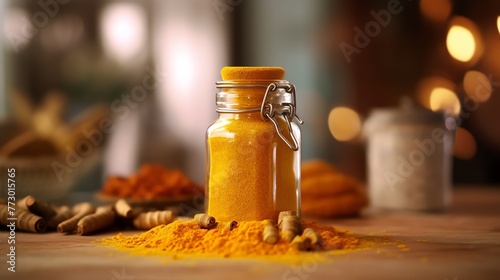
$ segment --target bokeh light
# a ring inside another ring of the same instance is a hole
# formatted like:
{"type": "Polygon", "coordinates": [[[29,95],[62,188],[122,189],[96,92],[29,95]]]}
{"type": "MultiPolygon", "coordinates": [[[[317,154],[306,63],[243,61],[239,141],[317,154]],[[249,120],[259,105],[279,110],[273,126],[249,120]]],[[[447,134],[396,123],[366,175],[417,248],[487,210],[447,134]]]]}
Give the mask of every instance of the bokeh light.
{"type": "Polygon", "coordinates": [[[460,114],[460,102],[456,94],[452,90],[445,88],[441,87],[437,87],[432,90],[430,97],[430,104],[431,110],[436,111],[441,111],[452,114],[452,115],[457,116],[460,114]]]}
{"type": "Polygon", "coordinates": [[[433,77],[428,77],[420,81],[417,87],[417,101],[424,107],[431,110],[430,101],[431,94],[435,88],[444,88],[454,92],[456,86],[453,82],[445,78],[440,77],[436,76],[431,76],[433,77]]]}
{"type": "Polygon", "coordinates": [[[498,16],[497,19],[497,28],[500,34],[500,16],[498,16]]]}
{"type": "Polygon", "coordinates": [[[30,23],[28,19],[30,17],[27,11],[23,9],[15,7],[12,7],[7,9],[4,13],[5,18],[0,19],[3,21],[3,30],[6,46],[12,48],[16,53],[24,48],[31,40],[36,34],[36,30],[30,23]],[[23,28],[25,29],[23,33],[23,28]]]}
{"type": "Polygon", "coordinates": [[[452,5],[450,0],[420,0],[420,9],[423,15],[428,18],[434,21],[438,22],[442,22],[446,20],[449,16],[451,12],[452,5]]]}
{"type": "Polygon", "coordinates": [[[477,148],[477,144],[475,139],[473,135],[468,131],[462,127],[458,127],[456,131],[455,138],[454,149],[453,153],[455,157],[466,160],[473,158],[476,153],[477,148]]]}
{"type": "Polygon", "coordinates": [[[471,70],[466,73],[464,77],[463,84],[465,92],[472,99],[477,102],[484,102],[488,100],[491,96],[492,92],[492,86],[490,81],[486,75],[478,71],[471,70]]]}
{"type": "Polygon", "coordinates": [[[131,3],[113,3],[105,7],[101,16],[101,33],[104,49],[108,55],[120,62],[124,63],[128,62],[145,49],[147,26],[146,17],[144,9],[137,4],[131,3]]]}
{"type": "Polygon", "coordinates": [[[473,56],[476,49],[476,46],[474,38],[471,32],[467,28],[460,26],[452,26],[449,31],[447,37],[447,47],[450,54],[456,59],[460,61],[466,62],[471,60],[473,56]]]}
{"type": "Polygon", "coordinates": [[[352,109],[345,107],[336,107],[331,110],[328,117],[328,124],[330,131],[334,138],[340,141],[348,141],[354,139],[360,133],[362,124],[361,123],[361,119],[358,113],[352,109]]]}
{"type": "Polygon", "coordinates": [[[482,44],[479,30],[475,24],[467,18],[459,17],[455,17],[452,21],[446,39],[446,43],[447,49],[451,56],[457,60],[463,62],[476,62],[482,53],[482,44]]]}

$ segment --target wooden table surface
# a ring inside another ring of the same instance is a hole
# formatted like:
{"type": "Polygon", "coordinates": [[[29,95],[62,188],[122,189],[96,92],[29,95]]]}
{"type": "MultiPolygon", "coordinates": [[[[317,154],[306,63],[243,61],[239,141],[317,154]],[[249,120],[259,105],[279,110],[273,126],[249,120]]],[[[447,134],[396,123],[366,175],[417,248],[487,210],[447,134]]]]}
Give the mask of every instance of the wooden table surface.
{"type": "Polygon", "coordinates": [[[0,233],[0,248],[1,254],[0,279],[114,279],[118,280],[161,279],[285,279],[294,280],[317,279],[434,279],[439,280],[500,279],[500,188],[461,188],[455,190],[453,207],[449,212],[442,214],[383,214],[367,213],[360,218],[321,221],[366,237],[387,235],[390,241],[407,244],[408,249],[403,249],[391,244],[363,251],[337,255],[327,262],[319,262],[313,257],[297,265],[264,262],[259,260],[205,259],[184,261],[167,261],[161,257],[145,257],[133,256],[107,248],[99,247],[92,241],[102,237],[116,234],[112,233],[86,237],[54,233],[40,234],[16,233],[16,273],[7,271],[6,257],[8,247],[6,243],[8,234],[5,230],[0,233]]]}

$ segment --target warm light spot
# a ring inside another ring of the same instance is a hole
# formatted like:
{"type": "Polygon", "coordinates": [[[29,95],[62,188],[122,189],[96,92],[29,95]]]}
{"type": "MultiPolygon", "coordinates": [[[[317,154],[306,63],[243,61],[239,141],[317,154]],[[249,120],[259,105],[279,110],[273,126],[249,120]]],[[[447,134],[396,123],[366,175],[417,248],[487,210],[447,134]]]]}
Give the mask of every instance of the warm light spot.
{"type": "Polygon", "coordinates": [[[346,141],[354,139],[361,131],[361,120],[359,114],[355,111],[349,108],[345,107],[336,107],[330,111],[328,119],[328,123],[330,131],[335,139],[342,141],[346,141]]]}
{"type": "Polygon", "coordinates": [[[464,62],[471,66],[477,62],[482,55],[484,48],[481,33],[476,24],[467,18],[458,16],[454,16],[450,21],[448,33],[446,39],[446,46],[448,51],[452,57],[459,61],[464,62]]]}
{"type": "MultiPolygon", "coordinates": [[[[36,29],[33,25],[29,20],[30,16],[26,10],[20,8],[14,7],[7,8],[6,4],[4,12],[0,12],[2,16],[0,26],[3,27],[3,34],[1,34],[3,40],[2,44],[5,44],[6,47],[9,47],[17,53],[17,52],[25,48],[35,35],[37,34],[36,29]]],[[[3,9],[0,6],[0,11],[3,9]]]]}
{"type": "Polygon", "coordinates": [[[423,15],[432,20],[436,21],[441,22],[447,19],[451,12],[452,5],[450,0],[420,0],[420,8],[423,15]]]}
{"type": "Polygon", "coordinates": [[[476,154],[477,146],[476,140],[472,134],[464,128],[458,127],[456,131],[454,149],[453,153],[455,157],[462,159],[471,159],[476,154]]]}
{"type": "Polygon", "coordinates": [[[144,51],[146,42],[147,26],[145,11],[139,5],[132,3],[117,3],[110,4],[104,8],[101,17],[101,33],[104,49],[108,55],[123,63],[128,62],[142,51],[144,51]]]}
{"type": "Polygon", "coordinates": [[[192,47],[184,42],[179,41],[175,44],[172,44],[172,48],[176,49],[175,53],[172,57],[171,64],[168,71],[172,76],[172,80],[182,85],[179,87],[185,87],[185,85],[194,82],[196,71],[196,62],[193,55],[193,51],[192,47]]]}
{"type": "Polygon", "coordinates": [[[417,99],[420,104],[427,109],[431,109],[430,102],[430,98],[432,91],[436,88],[444,88],[454,92],[456,86],[454,83],[447,79],[440,77],[427,77],[419,82],[417,89],[417,99]]]}
{"type": "Polygon", "coordinates": [[[449,53],[456,59],[460,61],[466,62],[471,60],[474,55],[476,48],[474,37],[470,30],[462,26],[452,26],[448,33],[446,42],[449,53]]]}
{"type": "Polygon", "coordinates": [[[431,110],[436,111],[443,111],[451,114],[457,116],[460,114],[460,102],[458,98],[455,93],[451,90],[446,88],[438,87],[432,90],[430,97],[430,106],[431,110]]]}
{"type": "Polygon", "coordinates": [[[469,71],[465,74],[463,83],[466,94],[476,102],[483,102],[487,101],[490,97],[492,93],[492,86],[490,81],[486,75],[480,72],[476,71],[469,71]]]}
{"type": "Polygon", "coordinates": [[[500,16],[498,16],[497,19],[497,28],[500,34],[500,16]]]}

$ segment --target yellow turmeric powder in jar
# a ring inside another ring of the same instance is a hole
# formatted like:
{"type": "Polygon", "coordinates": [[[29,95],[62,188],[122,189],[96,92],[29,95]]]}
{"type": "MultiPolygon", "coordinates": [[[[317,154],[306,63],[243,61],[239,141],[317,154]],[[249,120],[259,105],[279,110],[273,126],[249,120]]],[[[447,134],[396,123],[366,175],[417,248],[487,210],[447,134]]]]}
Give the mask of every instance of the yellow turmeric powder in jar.
{"type": "Polygon", "coordinates": [[[279,211],[294,210],[300,213],[300,148],[300,129],[292,121],[295,116],[295,93],[293,85],[284,80],[284,69],[279,67],[224,67],[221,72],[223,81],[216,83],[221,90],[217,94],[216,100],[220,117],[207,129],[207,213],[223,221],[246,221],[270,219],[277,220],[279,211]]]}

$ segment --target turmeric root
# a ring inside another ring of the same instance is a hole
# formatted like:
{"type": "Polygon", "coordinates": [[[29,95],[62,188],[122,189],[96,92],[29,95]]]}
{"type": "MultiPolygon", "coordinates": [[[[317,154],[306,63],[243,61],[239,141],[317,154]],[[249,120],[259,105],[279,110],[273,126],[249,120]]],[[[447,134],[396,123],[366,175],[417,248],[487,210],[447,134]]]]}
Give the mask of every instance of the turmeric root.
{"type": "Polygon", "coordinates": [[[289,211],[282,211],[279,213],[278,222],[278,227],[281,228],[281,225],[284,217],[287,216],[297,216],[297,212],[293,210],[289,211]]]}
{"type": "Polygon", "coordinates": [[[281,226],[282,233],[284,239],[290,242],[291,241],[295,238],[295,236],[299,235],[301,231],[301,225],[299,217],[295,216],[285,216],[283,219],[281,226]]]}
{"type": "Polygon", "coordinates": [[[295,236],[291,243],[292,247],[296,249],[296,250],[303,251],[311,250],[312,248],[312,242],[309,238],[305,238],[301,236],[297,235],[298,236],[295,236]]]}
{"type": "Polygon", "coordinates": [[[72,217],[73,215],[73,211],[68,206],[64,205],[60,207],[59,207],[56,212],[57,214],[51,218],[47,220],[47,227],[50,229],[56,229],[59,223],[60,223],[72,217]]]}
{"type": "Polygon", "coordinates": [[[95,212],[95,208],[92,204],[87,202],[83,202],[83,203],[76,204],[73,208],[73,213],[74,211],[75,215],[68,219],[60,223],[57,227],[58,232],[67,232],[75,230],[79,220],[86,216],[94,213],[95,212]]]}
{"type": "Polygon", "coordinates": [[[133,209],[125,199],[120,199],[115,203],[114,208],[115,210],[118,215],[126,218],[130,218],[133,217],[134,213],[133,209]]]}
{"type": "Polygon", "coordinates": [[[223,222],[215,223],[218,225],[214,226],[218,229],[227,229],[232,230],[237,227],[238,223],[235,221],[231,221],[229,222],[223,222]]]}
{"type": "Polygon", "coordinates": [[[7,218],[17,218],[16,223],[16,228],[25,231],[37,233],[41,233],[46,231],[46,223],[42,218],[27,211],[22,209],[16,209],[12,216],[10,212],[9,213],[9,209],[7,205],[0,204],[0,223],[5,225],[9,225],[11,221],[7,218]]]}
{"type": "Polygon", "coordinates": [[[188,221],[192,221],[193,219],[194,218],[183,216],[179,216],[175,218],[174,221],[182,221],[184,222],[188,221]]]}
{"type": "Polygon", "coordinates": [[[311,244],[317,246],[321,247],[322,245],[322,239],[321,235],[320,235],[312,229],[311,228],[307,228],[303,230],[302,238],[306,238],[311,240],[311,244]]]}
{"type": "Polygon", "coordinates": [[[28,208],[26,203],[27,199],[31,196],[27,195],[29,196],[26,196],[16,202],[16,205],[18,209],[27,210],[28,210],[28,208]]]}
{"type": "Polygon", "coordinates": [[[209,214],[199,213],[201,214],[196,214],[194,217],[194,219],[198,224],[201,228],[205,229],[209,229],[215,226],[216,226],[217,221],[216,220],[213,216],[207,215],[209,214]]]}
{"type": "Polygon", "coordinates": [[[154,211],[142,213],[137,216],[134,220],[133,222],[134,226],[138,229],[148,230],[162,224],[167,224],[173,221],[174,217],[172,211],[169,211],[165,210],[163,211],[154,211]]]}
{"type": "Polygon", "coordinates": [[[263,222],[264,226],[263,235],[263,241],[270,244],[275,244],[279,239],[279,234],[278,230],[274,224],[275,223],[271,220],[264,220],[263,222]]]}
{"type": "Polygon", "coordinates": [[[57,214],[57,212],[47,203],[38,200],[34,197],[30,195],[26,197],[25,204],[27,208],[30,212],[43,218],[46,220],[51,218],[57,214]]]}
{"type": "Polygon", "coordinates": [[[80,235],[85,235],[113,225],[115,218],[115,213],[112,208],[113,207],[107,206],[102,206],[97,208],[96,213],[88,215],[79,220],[77,224],[77,233],[80,235]]]}

